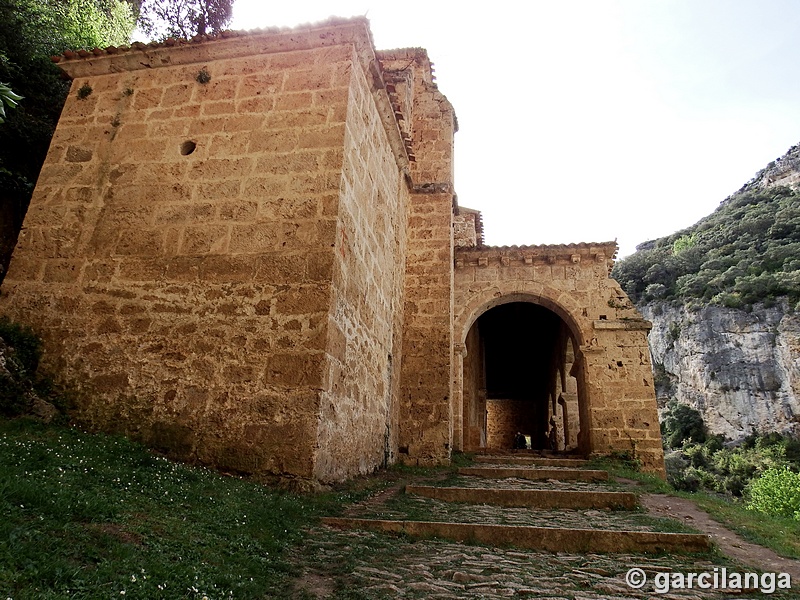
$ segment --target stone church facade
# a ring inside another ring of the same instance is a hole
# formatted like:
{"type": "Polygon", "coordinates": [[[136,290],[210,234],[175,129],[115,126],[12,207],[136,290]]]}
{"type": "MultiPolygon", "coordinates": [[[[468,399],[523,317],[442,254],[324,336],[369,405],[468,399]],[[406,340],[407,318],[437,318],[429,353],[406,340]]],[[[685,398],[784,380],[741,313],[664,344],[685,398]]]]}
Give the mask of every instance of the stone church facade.
{"type": "Polygon", "coordinates": [[[436,87],[427,53],[420,49],[376,51],[365,19],[353,19],[288,30],[226,34],[210,39],[65,54],[59,65],[74,81],[43,168],[0,297],[0,312],[34,326],[45,339],[47,361],[80,389],[77,417],[92,428],[123,433],[178,458],[237,472],[335,482],[397,461],[426,465],[446,463],[453,452],[509,447],[517,430],[529,435],[532,446],[586,455],[631,452],[651,471],[664,472],[647,336],[648,327],[609,273],[616,250],[615,243],[506,247],[484,246],[480,213],[457,205],[453,179],[453,140],[457,125],[454,109],[436,87]]]}

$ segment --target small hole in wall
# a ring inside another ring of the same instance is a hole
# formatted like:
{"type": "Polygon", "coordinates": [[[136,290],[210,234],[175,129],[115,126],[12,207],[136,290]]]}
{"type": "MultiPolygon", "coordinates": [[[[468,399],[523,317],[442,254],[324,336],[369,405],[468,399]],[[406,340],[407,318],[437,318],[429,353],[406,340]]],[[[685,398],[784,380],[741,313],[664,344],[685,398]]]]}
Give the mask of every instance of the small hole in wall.
{"type": "Polygon", "coordinates": [[[623,367],[623,362],[621,361],[617,361],[617,363],[616,363],[618,367],[623,367]]]}
{"type": "Polygon", "coordinates": [[[186,156],[191,154],[195,151],[196,147],[196,143],[190,140],[186,140],[188,141],[183,142],[180,147],[180,151],[181,155],[186,156]]]}

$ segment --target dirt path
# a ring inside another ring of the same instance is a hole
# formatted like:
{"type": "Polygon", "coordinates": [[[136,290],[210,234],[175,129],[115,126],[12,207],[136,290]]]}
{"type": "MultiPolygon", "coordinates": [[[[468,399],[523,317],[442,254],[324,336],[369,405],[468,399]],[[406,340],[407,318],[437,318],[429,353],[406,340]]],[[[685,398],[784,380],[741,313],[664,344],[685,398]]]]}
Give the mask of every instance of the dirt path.
{"type": "Polygon", "coordinates": [[[714,521],[706,512],[702,510],[691,500],[663,495],[646,494],[641,496],[641,504],[652,513],[677,519],[709,535],[724,554],[741,563],[766,572],[789,573],[793,582],[800,582],[800,561],[781,557],[771,550],[745,540],[737,534],[714,521]]]}

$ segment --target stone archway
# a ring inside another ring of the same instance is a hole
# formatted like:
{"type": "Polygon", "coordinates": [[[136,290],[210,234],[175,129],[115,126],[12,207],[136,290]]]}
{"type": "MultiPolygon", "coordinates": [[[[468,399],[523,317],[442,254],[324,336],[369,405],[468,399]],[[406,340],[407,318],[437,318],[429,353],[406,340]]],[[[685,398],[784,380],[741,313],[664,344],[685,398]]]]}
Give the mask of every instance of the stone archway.
{"type": "Polygon", "coordinates": [[[455,340],[462,340],[454,354],[454,386],[455,414],[454,441],[457,448],[468,451],[490,448],[511,448],[516,431],[526,434],[530,448],[563,452],[590,453],[589,392],[585,383],[581,346],[586,336],[571,312],[550,295],[518,292],[503,295],[495,291],[489,298],[477,296],[456,315],[455,340]]]}
{"type": "MultiPolygon", "coordinates": [[[[615,243],[544,246],[481,247],[460,249],[455,254],[451,372],[451,390],[449,412],[452,416],[452,449],[463,450],[469,414],[464,415],[465,363],[471,360],[466,341],[473,324],[485,313],[495,307],[514,302],[533,303],[553,312],[565,323],[571,335],[574,357],[569,373],[575,378],[579,392],[579,422],[578,449],[581,454],[624,452],[641,461],[644,469],[663,475],[663,460],[650,359],[646,336],[650,324],[642,319],[618,284],[609,275],[616,247],[615,243]]],[[[566,406],[569,422],[569,397],[559,394],[553,396],[556,408],[566,406]]]]}

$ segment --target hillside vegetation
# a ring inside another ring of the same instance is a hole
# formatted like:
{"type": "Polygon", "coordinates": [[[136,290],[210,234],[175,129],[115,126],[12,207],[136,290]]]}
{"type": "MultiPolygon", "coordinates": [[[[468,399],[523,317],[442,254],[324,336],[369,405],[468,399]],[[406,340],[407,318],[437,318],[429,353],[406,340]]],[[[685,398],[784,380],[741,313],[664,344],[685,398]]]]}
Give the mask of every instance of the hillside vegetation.
{"type": "Polygon", "coordinates": [[[786,187],[774,187],[762,190],[744,190],[723,201],[716,211],[692,226],[669,236],[641,244],[636,253],[617,263],[612,274],[636,304],[656,300],[681,300],[689,304],[714,304],[734,308],[747,308],[755,303],[774,304],[779,297],[787,297],[793,305],[800,300],[800,193],[786,187]]]}

